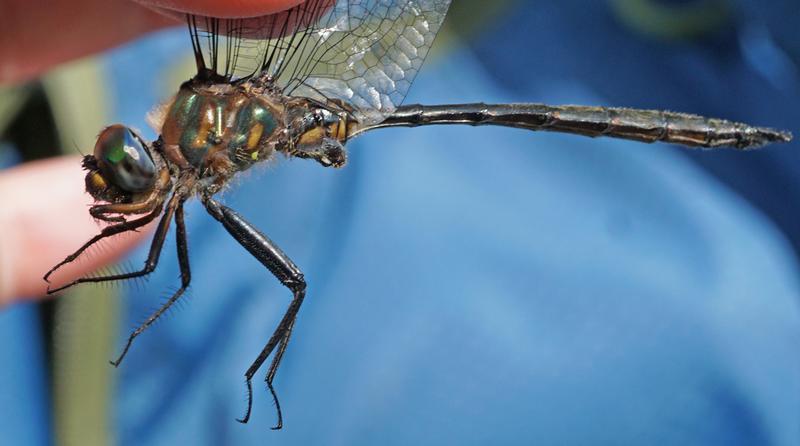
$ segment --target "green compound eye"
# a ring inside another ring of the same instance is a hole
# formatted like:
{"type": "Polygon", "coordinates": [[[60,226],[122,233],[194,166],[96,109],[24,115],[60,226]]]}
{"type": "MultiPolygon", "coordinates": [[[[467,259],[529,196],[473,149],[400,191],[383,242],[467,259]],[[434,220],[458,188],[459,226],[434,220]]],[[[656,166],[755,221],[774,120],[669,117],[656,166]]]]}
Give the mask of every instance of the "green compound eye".
{"type": "Polygon", "coordinates": [[[98,137],[94,150],[94,155],[97,160],[101,172],[108,182],[128,192],[141,192],[149,190],[155,182],[156,168],[142,141],[129,129],[121,125],[113,125],[104,129],[98,137]]]}

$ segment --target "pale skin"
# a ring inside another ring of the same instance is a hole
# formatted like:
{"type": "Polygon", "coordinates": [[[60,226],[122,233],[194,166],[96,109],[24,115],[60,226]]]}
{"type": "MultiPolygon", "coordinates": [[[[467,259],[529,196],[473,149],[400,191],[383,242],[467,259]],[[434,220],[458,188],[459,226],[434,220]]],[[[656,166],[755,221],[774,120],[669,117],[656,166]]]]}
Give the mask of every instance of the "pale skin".
{"type": "MultiPolygon", "coordinates": [[[[159,28],[181,25],[185,12],[221,17],[254,17],[278,12],[299,4],[304,0],[156,0],[119,1],[97,0],[57,0],[43,8],[38,3],[25,0],[0,0],[3,12],[0,16],[0,61],[0,85],[18,83],[40,76],[55,65],[118,45],[159,28]],[[52,29],[59,29],[59,39],[52,39],[52,29]]],[[[99,231],[99,227],[87,211],[92,198],[84,192],[84,174],[78,156],[66,156],[26,164],[0,172],[0,307],[26,299],[40,299],[45,295],[46,285],[42,278],[45,272],[99,231]]],[[[148,230],[142,231],[111,239],[104,247],[71,267],[69,275],[82,276],[117,260],[150,234],[148,230]]],[[[83,148],[86,153],[93,148],[83,148]]]]}

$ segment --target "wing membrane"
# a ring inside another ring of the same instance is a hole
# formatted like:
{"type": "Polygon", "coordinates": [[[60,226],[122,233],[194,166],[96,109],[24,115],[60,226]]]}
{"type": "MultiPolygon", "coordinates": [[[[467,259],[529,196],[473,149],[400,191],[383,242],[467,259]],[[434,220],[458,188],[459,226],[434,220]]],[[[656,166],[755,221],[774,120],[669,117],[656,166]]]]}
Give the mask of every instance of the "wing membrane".
{"type": "Polygon", "coordinates": [[[450,0],[309,0],[293,8],[278,14],[251,19],[232,20],[189,16],[189,24],[200,73],[234,82],[255,77],[270,77],[284,94],[309,97],[320,100],[340,100],[350,105],[364,122],[377,122],[401,105],[439,30],[450,4],[450,0]]]}

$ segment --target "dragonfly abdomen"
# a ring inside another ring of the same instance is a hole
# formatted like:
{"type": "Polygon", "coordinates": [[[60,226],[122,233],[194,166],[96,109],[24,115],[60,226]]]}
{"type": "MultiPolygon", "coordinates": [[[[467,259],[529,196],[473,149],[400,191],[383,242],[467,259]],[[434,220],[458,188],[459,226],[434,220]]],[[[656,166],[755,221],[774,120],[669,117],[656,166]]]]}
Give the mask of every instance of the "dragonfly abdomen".
{"type": "Polygon", "coordinates": [[[499,125],[538,131],[554,131],[577,134],[594,137],[607,136],[651,143],[658,141],[680,144],[685,146],[710,148],[729,147],[740,149],[756,148],[772,142],[785,142],[791,140],[791,134],[767,128],[750,126],[746,124],[682,113],[664,111],[567,105],[563,106],[551,106],[543,104],[510,104],[496,105],[477,103],[467,104],[434,106],[414,105],[400,106],[381,123],[357,129],[357,133],[376,128],[398,126],[413,126],[441,124],[499,125]]]}

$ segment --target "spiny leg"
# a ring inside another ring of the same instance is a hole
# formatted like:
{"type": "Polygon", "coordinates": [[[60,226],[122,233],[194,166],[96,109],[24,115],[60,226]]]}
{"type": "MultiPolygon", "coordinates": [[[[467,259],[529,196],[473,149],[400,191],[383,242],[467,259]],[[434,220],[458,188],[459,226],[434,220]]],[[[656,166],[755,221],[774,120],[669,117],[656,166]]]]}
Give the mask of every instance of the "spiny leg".
{"type": "Polygon", "coordinates": [[[301,304],[305,296],[305,281],[290,285],[283,283],[293,291],[294,297],[289,307],[267,343],[258,356],[245,373],[248,402],[245,415],[236,421],[247,423],[250,417],[252,406],[252,380],[259,369],[277,346],[278,349],[270,365],[265,381],[276,408],[277,420],[276,425],[271,428],[277,430],[282,428],[282,412],[277,394],[273,386],[273,380],[276,374],[287,346],[301,304]]]}
{"type": "MultiPolygon", "coordinates": [[[[53,273],[66,264],[70,263],[76,259],[87,249],[96,243],[105,238],[129,231],[133,231],[151,222],[161,211],[161,207],[156,207],[155,209],[141,218],[105,227],[100,233],[88,241],[77,250],[53,267],[44,275],[43,280],[49,282],[49,278],[53,273]]],[[[54,290],[48,290],[48,294],[52,293],[64,287],[54,290]]]]}
{"type": "Polygon", "coordinates": [[[245,373],[248,400],[246,413],[239,421],[245,424],[249,420],[252,407],[252,379],[259,369],[278,346],[265,379],[276,407],[278,421],[272,429],[280,429],[282,425],[282,414],[279,402],[272,383],[285,352],[298,313],[305,296],[306,285],[302,272],[270,239],[232,210],[222,205],[210,198],[206,197],[204,203],[209,213],[216,219],[221,222],[228,232],[293,293],[293,299],[274,332],[261,352],[245,373]]]}
{"type": "Polygon", "coordinates": [[[94,283],[129,279],[143,276],[152,272],[157,265],[158,261],[169,226],[176,208],[182,197],[175,193],[172,197],[169,202],[164,213],[159,222],[144,266],[142,270],[127,273],[96,277],[83,277],[75,280],[63,286],[53,289],[48,289],[48,294],[52,294],[75,285],[82,283],[94,283]]]}
{"type": "Polygon", "coordinates": [[[188,256],[188,250],[183,208],[184,200],[180,200],[175,211],[176,235],[176,240],[178,259],[181,275],[181,287],[155,312],[143,323],[139,326],[130,334],[124,347],[121,353],[116,360],[110,361],[113,366],[117,367],[125,357],[135,338],[148,328],[167,310],[182,296],[189,285],[191,280],[191,274],[188,256]]]}
{"type": "MultiPolygon", "coordinates": [[[[267,374],[265,378],[265,382],[270,392],[277,411],[278,416],[277,425],[271,428],[274,430],[279,430],[282,426],[282,414],[278,397],[273,386],[273,381],[288,345],[296,319],[296,315],[299,308],[299,304],[294,317],[294,318],[284,332],[283,338],[281,338],[278,348],[271,363],[267,374]]],[[[247,415],[249,416],[249,411],[247,415]]],[[[241,420],[239,421],[246,422],[241,420]]]]}

